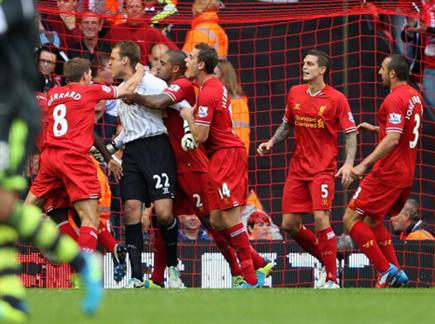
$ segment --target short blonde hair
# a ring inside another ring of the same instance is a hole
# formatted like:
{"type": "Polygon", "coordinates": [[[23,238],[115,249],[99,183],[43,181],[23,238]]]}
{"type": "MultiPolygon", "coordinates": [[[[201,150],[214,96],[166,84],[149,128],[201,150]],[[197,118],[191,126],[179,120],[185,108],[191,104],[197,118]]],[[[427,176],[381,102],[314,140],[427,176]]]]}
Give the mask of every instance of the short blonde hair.
{"type": "Polygon", "coordinates": [[[193,4],[194,11],[200,14],[201,13],[209,11],[218,11],[220,7],[220,1],[218,0],[195,0],[193,4]]]}

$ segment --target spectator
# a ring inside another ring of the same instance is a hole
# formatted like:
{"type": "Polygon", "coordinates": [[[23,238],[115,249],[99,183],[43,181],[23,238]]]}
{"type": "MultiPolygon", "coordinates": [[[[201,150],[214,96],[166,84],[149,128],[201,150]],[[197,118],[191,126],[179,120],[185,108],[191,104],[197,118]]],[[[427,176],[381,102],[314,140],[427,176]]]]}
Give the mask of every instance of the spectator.
{"type": "Polygon", "coordinates": [[[58,13],[48,14],[45,18],[44,16],[42,20],[46,22],[45,29],[51,31],[56,31],[61,39],[61,48],[67,48],[72,45],[80,39],[80,30],[77,25],[76,8],[77,4],[77,0],[57,0],[58,13]]]}
{"type": "Polygon", "coordinates": [[[194,214],[190,215],[179,215],[178,217],[181,224],[182,228],[179,232],[179,240],[184,241],[209,240],[211,240],[204,226],[201,225],[201,222],[198,217],[194,214]]]}
{"type": "Polygon", "coordinates": [[[150,70],[152,74],[156,75],[157,72],[156,67],[159,62],[159,61],[163,54],[167,52],[169,48],[166,44],[162,43],[155,43],[151,48],[150,53],[148,56],[150,68],[150,70]]]}
{"type": "Polygon", "coordinates": [[[41,17],[38,13],[36,16],[36,21],[38,28],[39,37],[39,41],[38,48],[45,45],[50,46],[55,46],[56,48],[60,48],[61,43],[60,38],[57,32],[55,31],[47,31],[44,26],[41,20],[41,17]]]}
{"type": "Polygon", "coordinates": [[[271,225],[271,221],[268,215],[263,212],[257,211],[249,216],[247,223],[247,230],[251,241],[252,240],[272,240],[271,225]]]}
{"type": "Polygon", "coordinates": [[[150,4],[151,6],[151,11],[158,11],[155,9],[155,5],[159,5],[162,6],[161,10],[156,13],[151,19],[151,23],[154,24],[159,24],[161,20],[165,19],[167,17],[176,13],[177,13],[177,7],[176,9],[177,1],[178,0],[159,0],[155,1],[147,1],[149,7],[150,4]]]}
{"type": "MultiPolygon", "coordinates": [[[[422,1],[423,7],[420,22],[412,19],[407,19],[407,26],[405,27],[406,37],[410,37],[414,38],[419,36],[414,33],[421,33],[421,41],[424,48],[424,56],[423,61],[424,65],[423,78],[423,94],[426,105],[435,110],[435,34],[435,2],[432,0],[427,1],[422,1]]],[[[428,110],[432,118],[434,117],[430,108],[428,110]]]]}
{"type": "Polygon", "coordinates": [[[192,6],[192,12],[194,17],[191,23],[192,29],[187,33],[185,43],[182,50],[187,53],[191,53],[197,44],[201,43],[205,43],[215,48],[220,58],[226,58],[228,51],[228,38],[225,32],[218,23],[219,19],[217,14],[220,7],[221,2],[217,0],[195,0],[192,6]]]}
{"type": "Polygon", "coordinates": [[[111,50],[111,47],[109,43],[105,41],[99,39],[99,32],[102,27],[102,22],[98,16],[98,15],[89,11],[84,13],[81,19],[79,26],[82,36],[81,41],[74,43],[70,48],[68,52],[69,58],[80,57],[87,59],[92,62],[96,59],[97,54],[104,53],[110,54],[111,50]]]}
{"type": "MultiPolygon", "coordinates": [[[[242,221],[247,229],[248,218],[254,213],[259,212],[266,214],[263,209],[263,207],[259,199],[254,190],[251,189],[248,195],[247,204],[243,207],[242,211],[241,216],[242,221]]],[[[279,227],[273,223],[272,217],[268,216],[270,221],[271,227],[270,226],[272,240],[282,240],[283,236],[281,235],[279,227]]]]}
{"type": "Polygon", "coordinates": [[[141,55],[140,62],[145,65],[149,64],[148,54],[152,45],[156,43],[164,43],[171,49],[177,49],[177,46],[168,38],[155,28],[149,26],[146,22],[143,14],[144,12],[144,6],[142,0],[125,0],[125,8],[127,15],[127,22],[114,26],[107,35],[107,38],[114,43],[121,41],[128,40],[136,42],[140,47],[141,55]]]}
{"type": "Polygon", "coordinates": [[[37,50],[36,55],[38,66],[38,70],[41,72],[45,79],[45,83],[44,92],[48,92],[48,90],[52,88],[57,86],[61,86],[62,82],[61,74],[59,73],[60,65],[63,65],[63,59],[60,55],[58,50],[52,47],[47,47],[43,46],[37,50]]]}
{"type": "Polygon", "coordinates": [[[405,55],[408,60],[410,67],[410,74],[411,80],[421,87],[421,77],[423,65],[422,59],[421,46],[421,38],[419,33],[409,32],[407,31],[407,27],[418,27],[420,23],[418,19],[411,17],[407,17],[406,22],[401,33],[401,39],[405,44],[405,55]]]}
{"type": "Polygon", "coordinates": [[[391,217],[391,220],[394,233],[400,235],[400,240],[434,240],[434,236],[430,228],[426,227],[423,222],[418,213],[419,205],[417,201],[413,199],[408,199],[406,203],[398,215],[391,217]]]}
{"type": "Polygon", "coordinates": [[[231,99],[233,129],[242,140],[249,154],[250,138],[250,121],[248,104],[248,100],[239,82],[237,73],[231,63],[225,59],[219,59],[215,72],[218,77],[222,82],[229,92],[231,99]]]}

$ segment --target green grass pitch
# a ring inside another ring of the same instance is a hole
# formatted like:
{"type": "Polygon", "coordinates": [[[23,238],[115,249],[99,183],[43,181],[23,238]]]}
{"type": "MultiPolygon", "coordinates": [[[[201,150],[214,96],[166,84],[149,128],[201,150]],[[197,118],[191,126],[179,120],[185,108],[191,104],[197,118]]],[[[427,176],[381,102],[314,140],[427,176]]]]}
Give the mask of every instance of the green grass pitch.
{"type": "Polygon", "coordinates": [[[28,289],[28,300],[31,311],[30,323],[57,323],[64,324],[99,323],[103,324],[170,323],[206,324],[213,323],[293,323],[297,324],[302,323],[406,323],[435,323],[435,289],[351,289],[329,290],[299,289],[257,289],[253,290],[217,289],[152,290],[140,289],[106,290],[103,306],[95,316],[87,318],[80,311],[80,301],[82,294],[80,290],[28,289]]]}

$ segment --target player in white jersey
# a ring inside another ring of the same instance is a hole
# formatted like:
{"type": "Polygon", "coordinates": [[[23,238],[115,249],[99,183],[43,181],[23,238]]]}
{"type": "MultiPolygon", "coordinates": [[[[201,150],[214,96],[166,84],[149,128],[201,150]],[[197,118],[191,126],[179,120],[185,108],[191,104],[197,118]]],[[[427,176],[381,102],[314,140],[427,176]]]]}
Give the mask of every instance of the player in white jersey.
{"type": "MultiPolygon", "coordinates": [[[[143,246],[142,226],[141,222],[143,202],[147,205],[153,204],[162,233],[167,255],[167,265],[170,271],[179,275],[177,268],[177,241],[178,223],[172,212],[176,177],[175,160],[168,141],[167,131],[162,119],[162,111],[140,108],[136,104],[129,105],[121,101],[117,101],[118,110],[123,128],[122,141],[124,145],[123,166],[124,174],[121,180],[121,195],[126,225],[126,243],[135,247],[135,249],[131,249],[129,255],[132,268],[132,278],[128,286],[138,288],[143,286],[143,275],[141,257],[143,246]]],[[[134,72],[134,68],[140,57],[140,50],[138,45],[129,41],[124,41],[116,44],[111,52],[110,62],[113,79],[128,80],[134,72]]],[[[136,91],[140,94],[159,94],[167,87],[166,83],[149,73],[146,73],[136,91]]]]}

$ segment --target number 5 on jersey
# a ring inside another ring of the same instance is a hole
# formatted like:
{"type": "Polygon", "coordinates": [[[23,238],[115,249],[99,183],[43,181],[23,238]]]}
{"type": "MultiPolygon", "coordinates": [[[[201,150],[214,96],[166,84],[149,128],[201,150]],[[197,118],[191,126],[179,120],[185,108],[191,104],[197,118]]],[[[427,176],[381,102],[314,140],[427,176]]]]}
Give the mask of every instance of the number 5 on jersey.
{"type": "Polygon", "coordinates": [[[66,106],[64,104],[60,104],[56,106],[55,107],[53,111],[53,117],[54,121],[53,126],[53,133],[55,137],[59,137],[64,135],[67,133],[68,129],[68,123],[66,119],[65,118],[67,110],[66,106]]]}

